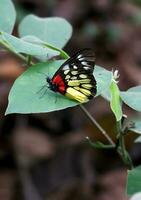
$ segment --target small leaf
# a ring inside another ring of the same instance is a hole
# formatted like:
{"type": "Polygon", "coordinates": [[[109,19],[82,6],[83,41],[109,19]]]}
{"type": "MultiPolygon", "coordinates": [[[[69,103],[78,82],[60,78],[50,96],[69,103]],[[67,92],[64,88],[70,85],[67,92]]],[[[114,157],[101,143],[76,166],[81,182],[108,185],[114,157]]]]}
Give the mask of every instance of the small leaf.
{"type": "Polygon", "coordinates": [[[141,86],[135,86],[137,87],[133,87],[124,92],[122,90],[121,95],[121,97],[125,104],[126,104],[133,109],[137,111],[141,112],[141,86]]]}
{"type": "Polygon", "coordinates": [[[127,186],[127,194],[129,195],[133,195],[138,192],[141,192],[141,166],[139,166],[133,169],[128,171],[127,186]]]}
{"type": "Polygon", "coordinates": [[[16,18],[16,14],[14,6],[11,0],[0,0],[0,31],[3,31],[9,33],[9,34],[12,33],[14,26],[16,18]]]}
{"type": "MultiPolygon", "coordinates": [[[[48,76],[52,77],[53,75],[60,66],[64,61],[54,61],[46,63],[41,63],[34,65],[31,67],[18,78],[15,82],[10,92],[9,97],[9,102],[6,114],[13,113],[32,113],[49,112],[67,108],[67,107],[71,107],[79,104],[78,102],[71,100],[64,96],[54,92],[46,88],[45,87],[43,91],[39,92],[38,91],[43,87],[41,86],[46,85],[46,77],[48,76]]],[[[94,72],[95,78],[96,76],[98,91],[98,95],[110,85],[111,81],[111,72],[108,71],[100,67],[96,66],[96,68],[94,72]]]]}
{"type": "Polygon", "coordinates": [[[34,15],[27,15],[20,24],[19,29],[19,33],[21,37],[29,35],[31,35],[35,36],[39,38],[43,41],[47,42],[49,44],[59,48],[63,48],[66,44],[70,38],[72,34],[72,28],[70,24],[64,19],[59,17],[55,17],[41,18],[34,15]]]}
{"type": "Polygon", "coordinates": [[[112,110],[115,115],[117,121],[120,121],[122,117],[123,113],[122,115],[122,111],[121,102],[119,89],[116,82],[113,80],[110,86],[111,99],[110,104],[112,110]]]}
{"type": "Polygon", "coordinates": [[[23,53],[34,56],[43,56],[47,59],[46,60],[52,57],[60,54],[59,52],[46,47],[44,47],[34,44],[30,43],[9,34],[2,32],[0,36],[0,41],[5,42],[9,47],[10,48],[15,52],[18,53],[23,53]]]}
{"type": "Polygon", "coordinates": [[[92,140],[88,137],[85,138],[87,139],[90,146],[94,148],[103,149],[111,149],[115,148],[115,145],[105,144],[99,141],[94,142],[90,141],[92,140]]]}

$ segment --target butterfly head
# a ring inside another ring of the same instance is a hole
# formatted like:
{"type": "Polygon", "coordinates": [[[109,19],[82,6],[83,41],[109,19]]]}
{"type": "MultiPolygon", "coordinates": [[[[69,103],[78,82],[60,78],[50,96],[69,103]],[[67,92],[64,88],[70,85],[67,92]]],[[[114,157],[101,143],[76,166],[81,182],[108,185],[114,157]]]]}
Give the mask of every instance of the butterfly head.
{"type": "Polygon", "coordinates": [[[51,78],[49,77],[47,77],[46,80],[48,84],[48,88],[53,91],[56,92],[57,92],[58,88],[58,86],[54,83],[53,83],[51,78]]]}

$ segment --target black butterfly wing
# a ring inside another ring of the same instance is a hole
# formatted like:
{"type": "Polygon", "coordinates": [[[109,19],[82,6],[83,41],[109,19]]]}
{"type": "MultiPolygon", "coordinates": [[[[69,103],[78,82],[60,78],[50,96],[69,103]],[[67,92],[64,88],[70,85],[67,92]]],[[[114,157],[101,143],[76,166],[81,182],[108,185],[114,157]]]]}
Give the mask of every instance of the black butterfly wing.
{"type": "Polygon", "coordinates": [[[96,81],[93,75],[93,73],[95,62],[95,56],[94,52],[90,49],[83,49],[72,56],[65,62],[64,62],[54,75],[52,79],[53,81],[57,75],[60,75],[65,84],[66,88],[66,94],[64,94],[70,98],[75,99],[80,102],[84,102],[87,101],[93,97],[96,93],[96,81]]]}

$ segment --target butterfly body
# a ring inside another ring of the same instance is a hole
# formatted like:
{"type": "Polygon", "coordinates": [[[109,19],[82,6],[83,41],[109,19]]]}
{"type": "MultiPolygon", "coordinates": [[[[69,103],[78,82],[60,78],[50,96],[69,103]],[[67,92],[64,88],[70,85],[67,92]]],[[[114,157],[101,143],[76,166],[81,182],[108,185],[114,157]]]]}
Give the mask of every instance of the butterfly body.
{"type": "Polygon", "coordinates": [[[73,99],[81,103],[87,102],[89,100],[95,96],[97,90],[96,87],[96,81],[93,75],[94,66],[95,62],[95,57],[93,51],[89,49],[85,49],[80,51],[73,56],[71,57],[64,63],[61,66],[57,71],[52,78],[47,77],[47,80],[46,80],[49,85],[49,89],[50,89],[55,92],[58,92],[67,97],[71,99],[73,99]]]}

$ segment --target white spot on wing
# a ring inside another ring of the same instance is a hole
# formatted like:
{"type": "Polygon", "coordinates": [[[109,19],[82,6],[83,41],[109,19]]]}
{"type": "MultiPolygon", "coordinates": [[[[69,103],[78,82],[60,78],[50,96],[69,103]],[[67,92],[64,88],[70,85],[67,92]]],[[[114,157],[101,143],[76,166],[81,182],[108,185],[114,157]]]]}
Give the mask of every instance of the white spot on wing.
{"type": "Polygon", "coordinates": [[[87,65],[89,64],[85,61],[81,62],[82,65],[87,65]]]}
{"type": "Polygon", "coordinates": [[[79,77],[82,78],[87,78],[87,75],[83,74],[80,74],[79,77]]]}
{"type": "Polygon", "coordinates": [[[75,65],[73,65],[73,69],[77,69],[78,67],[75,65]]]}
{"type": "Polygon", "coordinates": [[[68,69],[69,70],[65,70],[64,73],[65,75],[69,73],[70,70],[68,69]]]}
{"type": "Polygon", "coordinates": [[[91,69],[87,66],[82,67],[87,70],[89,69],[91,69]]]}
{"type": "Polygon", "coordinates": [[[75,76],[71,77],[71,80],[76,80],[77,78],[78,77],[75,76]]]}
{"type": "Polygon", "coordinates": [[[70,75],[68,75],[64,78],[66,79],[70,79],[70,75]]]}
{"type": "Polygon", "coordinates": [[[69,70],[69,68],[70,70],[69,65],[65,65],[63,68],[63,70],[69,70]]]}
{"type": "Polygon", "coordinates": [[[86,58],[82,57],[77,59],[79,60],[80,61],[81,61],[85,59],[86,58]]]}
{"type": "Polygon", "coordinates": [[[82,57],[83,55],[82,56],[81,54],[77,56],[78,59],[82,57]]]}
{"type": "Polygon", "coordinates": [[[78,73],[78,71],[71,71],[72,76],[73,75],[77,75],[78,73]]]}

